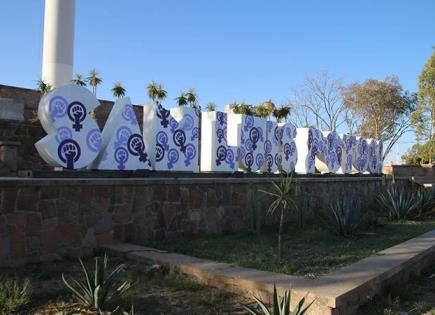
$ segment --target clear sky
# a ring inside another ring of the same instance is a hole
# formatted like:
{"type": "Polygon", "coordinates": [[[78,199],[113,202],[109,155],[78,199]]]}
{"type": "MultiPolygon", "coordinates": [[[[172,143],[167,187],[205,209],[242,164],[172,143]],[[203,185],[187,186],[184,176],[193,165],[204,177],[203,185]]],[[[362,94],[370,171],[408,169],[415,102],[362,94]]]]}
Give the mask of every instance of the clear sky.
{"type": "MultiPolygon", "coordinates": [[[[345,84],[370,78],[381,79],[390,74],[397,74],[405,89],[416,91],[418,75],[435,46],[435,0],[340,0],[316,1],[264,0],[77,0],[75,54],[74,72],[86,75],[91,68],[96,68],[104,80],[97,92],[99,98],[112,99],[110,89],[115,81],[121,81],[135,104],[147,102],[146,85],[152,80],[161,82],[168,92],[168,107],[180,91],[193,87],[197,91],[201,105],[213,100],[220,108],[234,100],[255,103],[271,98],[279,104],[290,97],[292,89],[299,87],[305,76],[326,70],[333,76],[343,78],[345,84]]],[[[0,13],[0,83],[33,88],[41,74],[43,19],[44,2],[40,0],[1,0],[0,13]]],[[[402,139],[399,151],[403,152],[414,139],[409,135],[402,139]]]]}

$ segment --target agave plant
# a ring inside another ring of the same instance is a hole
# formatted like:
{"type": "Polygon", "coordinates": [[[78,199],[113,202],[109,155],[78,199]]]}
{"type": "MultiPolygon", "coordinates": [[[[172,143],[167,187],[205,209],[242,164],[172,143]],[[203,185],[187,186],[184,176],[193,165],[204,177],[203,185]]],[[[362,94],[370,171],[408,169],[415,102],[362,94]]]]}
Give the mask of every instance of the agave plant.
{"type": "Polygon", "coordinates": [[[432,191],[424,187],[419,187],[415,192],[415,196],[418,202],[418,206],[417,208],[419,216],[424,216],[428,214],[431,214],[435,212],[435,200],[434,195],[432,191]]]}
{"type": "Polygon", "coordinates": [[[242,305],[250,314],[255,315],[304,315],[314,302],[315,300],[305,306],[306,297],[302,298],[298,303],[296,307],[293,311],[290,310],[291,296],[289,291],[285,290],[283,297],[278,298],[278,296],[275,284],[274,283],[273,303],[272,310],[269,310],[264,303],[257,298],[253,297],[261,310],[261,313],[252,308],[246,305],[242,305]]]}
{"type": "Polygon", "coordinates": [[[378,195],[377,201],[382,210],[386,213],[387,217],[391,220],[397,220],[409,218],[414,217],[419,204],[415,194],[412,190],[397,186],[396,184],[392,184],[392,185],[378,195]]]}
{"type": "Polygon", "coordinates": [[[361,212],[360,204],[358,200],[348,198],[339,199],[336,203],[333,203],[330,208],[330,212],[327,218],[327,225],[335,234],[346,237],[354,234],[364,221],[364,218],[361,212]]]}
{"type": "Polygon", "coordinates": [[[107,254],[102,260],[100,256],[95,258],[95,269],[92,275],[86,268],[81,259],[79,259],[82,269],[84,278],[81,282],[75,279],[71,279],[73,284],[70,284],[65,278],[64,274],[62,274],[62,279],[64,283],[78,301],[85,307],[93,308],[99,311],[102,309],[106,301],[116,296],[119,296],[126,292],[131,286],[130,282],[118,280],[120,276],[125,270],[125,264],[120,264],[111,271],[109,271],[108,260],[107,254]]]}
{"type": "Polygon", "coordinates": [[[208,102],[210,103],[207,103],[206,108],[207,112],[211,112],[216,110],[216,104],[212,102],[208,102]]]}

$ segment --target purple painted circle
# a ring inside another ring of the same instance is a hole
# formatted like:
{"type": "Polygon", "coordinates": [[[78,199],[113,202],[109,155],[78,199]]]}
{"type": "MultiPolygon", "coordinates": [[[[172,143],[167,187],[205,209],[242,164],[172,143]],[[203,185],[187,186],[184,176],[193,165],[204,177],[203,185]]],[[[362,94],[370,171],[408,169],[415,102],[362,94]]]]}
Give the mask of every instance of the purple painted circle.
{"type": "Polygon", "coordinates": [[[68,104],[67,100],[64,98],[60,96],[55,96],[49,100],[49,112],[52,122],[54,122],[56,118],[59,118],[65,116],[67,112],[68,104]]]}
{"type": "Polygon", "coordinates": [[[63,126],[57,129],[56,139],[58,143],[60,143],[64,140],[73,138],[72,137],[72,132],[70,128],[63,126]]]}
{"type": "Polygon", "coordinates": [[[98,153],[100,149],[102,141],[102,136],[100,130],[97,128],[93,128],[95,129],[90,130],[87,135],[86,138],[87,147],[93,152],[98,153]]]}
{"type": "Polygon", "coordinates": [[[81,155],[81,150],[79,145],[75,140],[71,139],[66,139],[61,142],[58,147],[58,157],[64,164],[65,162],[68,169],[73,169],[74,167],[74,163],[78,161],[81,155]]]}

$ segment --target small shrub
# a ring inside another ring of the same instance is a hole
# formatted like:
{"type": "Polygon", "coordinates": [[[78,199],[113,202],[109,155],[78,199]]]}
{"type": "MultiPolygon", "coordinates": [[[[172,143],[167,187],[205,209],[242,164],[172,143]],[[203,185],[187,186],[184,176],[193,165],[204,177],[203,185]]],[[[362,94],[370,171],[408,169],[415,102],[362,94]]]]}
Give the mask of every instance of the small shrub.
{"type": "Polygon", "coordinates": [[[385,213],[387,217],[391,220],[395,220],[406,219],[411,218],[416,216],[416,212],[419,205],[419,203],[414,190],[396,186],[398,185],[393,184],[384,191],[379,194],[377,198],[377,201],[380,207],[385,213]]]}
{"type": "Polygon", "coordinates": [[[29,279],[26,279],[22,282],[15,280],[5,279],[1,280],[0,278],[0,314],[15,314],[20,312],[30,301],[31,287],[29,279]]]}
{"type": "Polygon", "coordinates": [[[330,205],[330,212],[327,217],[327,226],[337,235],[346,237],[354,235],[358,229],[362,224],[365,220],[365,216],[361,213],[361,207],[359,201],[348,198],[344,198],[339,200],[334,204],[330,205]]]}
{"type": "Polygon", "coordinates": [[[82,268],[84,278],[81,282],[75,279],[71,279],[74,285],[71,285],[62,274],[62,279],[64,283],[78,301],[85,307],[93,308],[99,311],[103,309],[105,302],[111,298],[122,295],[124,293],[130,288],[131,284],[127,281],[122,281],[118,279],[121,274],[125,272],[125,264],[120,264],[111,271],[109,271],[108,260],[107,254],[102,260],[100,256],[95,258],[95,269],[91,275],[80,258],[79,260],[82,268]]]}
{"type": "Polygon", "coordinates": [[[291,296],[288,290],[285,291],[283,297],[278,298],[276,287],[274,284],[273,304],[272,309],[273,310],[269,310],[263,302],[258,299],[254,297],[254,298],[258,305],[262,312],[260,312],[246,305],[242,306],[252,315],[304,315],[314,302],[314,300],[309,304],[305,306],[306,297],[300,300],[296,307],[293,311],[290,311],[291,296]]]}

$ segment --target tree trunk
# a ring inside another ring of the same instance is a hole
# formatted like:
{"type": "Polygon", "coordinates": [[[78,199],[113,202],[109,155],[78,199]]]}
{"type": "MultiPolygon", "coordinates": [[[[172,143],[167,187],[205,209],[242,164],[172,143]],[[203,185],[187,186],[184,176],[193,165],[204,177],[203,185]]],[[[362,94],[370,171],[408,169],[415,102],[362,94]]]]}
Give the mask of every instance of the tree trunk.
{"type": "Polygon", "coordinates": [[[278,259],[281,263],[282,255],[282,235],[284,220],[284,207],[281,207],[281,212],[279,225],[278,240],[278,259]]]}
{"type": "Polygon", "coordinates": [[[429,164],[432,165],[432,152],[433,146],[432,141],[433,137],[433,133],[434,115],[434,107],[432,104],[431,119],[430,137],[429,142],[430,140],[429,162],[429,164]]]}

